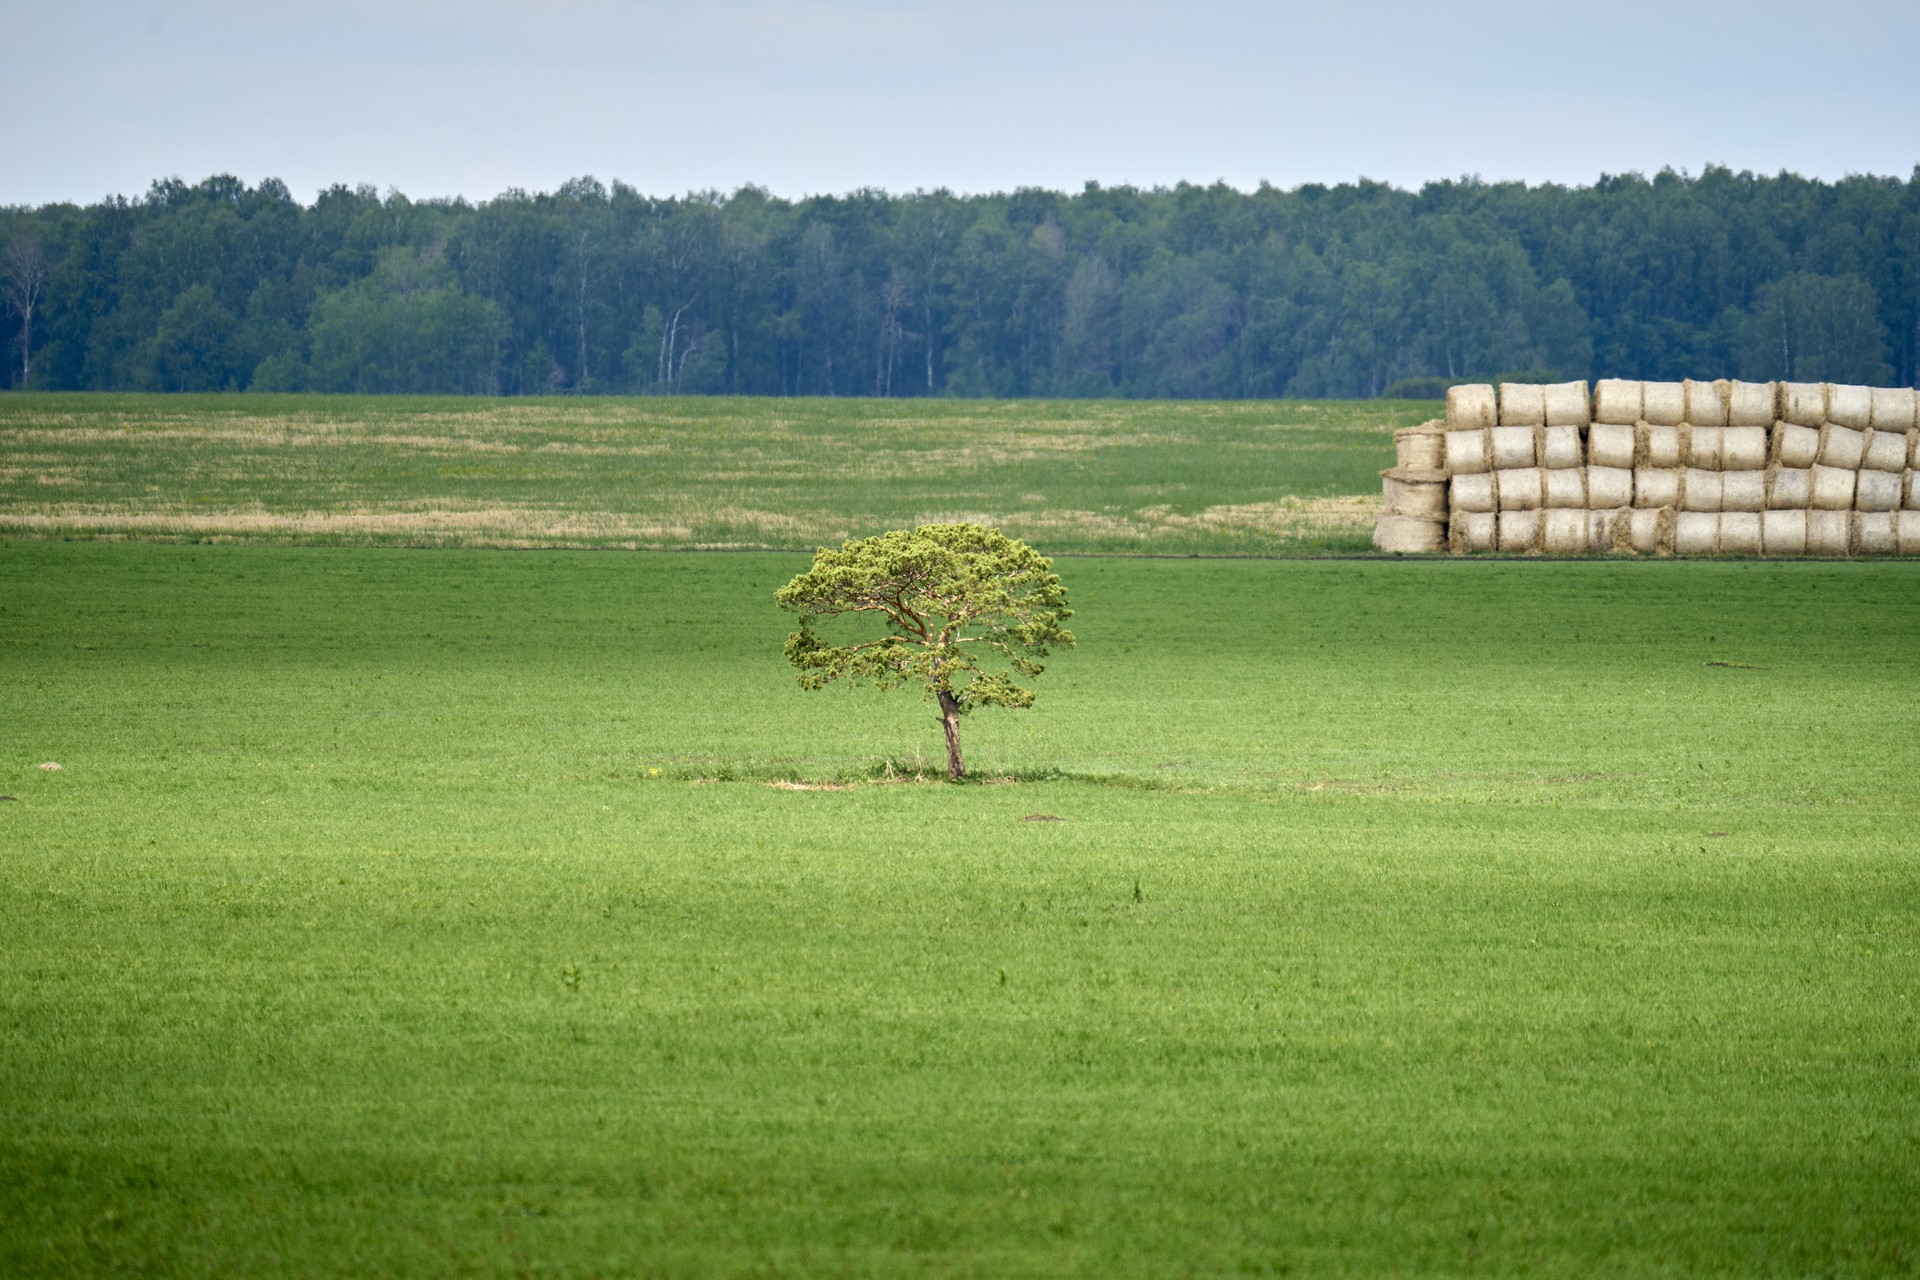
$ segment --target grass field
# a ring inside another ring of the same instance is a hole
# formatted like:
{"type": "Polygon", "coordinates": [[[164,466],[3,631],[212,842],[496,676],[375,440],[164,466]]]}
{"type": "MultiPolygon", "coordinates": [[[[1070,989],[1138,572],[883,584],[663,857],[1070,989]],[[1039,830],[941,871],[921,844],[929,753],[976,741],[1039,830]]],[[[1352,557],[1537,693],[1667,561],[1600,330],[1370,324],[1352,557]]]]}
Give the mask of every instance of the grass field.
{"type": "Polygon", "coordinates": [[[0,542],[0,1001],[0,1275],[730,1275],[1913,1275],[1920,1267],[1920,679],[1920,564],[1062,561],[1082,647],[1052,664],[1034,710],[967,722],[976,786],[889,781],[939,759],[932,711],[904,693],[799,692],[781,663],[771,592],[805,557],[0,542]]]}
{"type": "Polygon", "coordinates": [[[719,399],[476,400],[459,398],[21,394],[0,396],[0,534],[428,546],[804,549],[933,518],[980,518],[1055,551],[1245,552],[1366,550],[1379,503],[1378,470],[1393,464],[1391,430],[1437,415],[1440,406],[1421,402],[1027,402],[719,399]]]}

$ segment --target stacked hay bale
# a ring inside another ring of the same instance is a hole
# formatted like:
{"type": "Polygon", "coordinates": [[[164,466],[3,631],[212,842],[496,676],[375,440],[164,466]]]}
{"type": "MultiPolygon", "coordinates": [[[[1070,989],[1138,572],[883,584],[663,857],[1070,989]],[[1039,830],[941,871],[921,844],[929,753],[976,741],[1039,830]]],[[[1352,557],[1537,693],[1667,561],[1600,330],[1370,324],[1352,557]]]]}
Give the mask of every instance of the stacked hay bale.
{"type": "Polygon", "coordinates": [[[1474,553],[1828,556],[1920,553],[1920,402],[1914,390],[1828,384],[1602,380],[1589,391],[1587,383],[1474,385],[1449,390],[1447,420],[1396,433],[1398,466],[1382,474],[1386,500],[1374,541],[1385,551],[1474,553]]]}

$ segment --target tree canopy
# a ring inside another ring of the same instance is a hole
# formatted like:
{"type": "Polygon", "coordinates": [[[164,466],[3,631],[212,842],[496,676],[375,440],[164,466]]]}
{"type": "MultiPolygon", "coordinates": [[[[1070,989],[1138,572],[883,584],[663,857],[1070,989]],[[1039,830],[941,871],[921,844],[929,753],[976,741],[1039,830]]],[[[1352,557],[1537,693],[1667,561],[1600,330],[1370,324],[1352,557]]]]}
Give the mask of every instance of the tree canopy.
{"type": "Polygon", "coordinates": [[[799,629],[791,633],[784,648],[803,688],[818,690],[838,680],[887,688],[918,681],[941,708],[951,779],[963,778],[965,769],[958,733],[959,717],[981,707],[1026,708],[1036,696],[1013,679],[1037,677],[1051,648],[1073,646],[1065,589],[1050,560],[1023,543],[977,523],[928,524],[844,543],[840,549],[820,549],[810,568],[776,592],[776,604],[801,616],[799,629]],[[848,617],[880,625],[880,635],[828,640],[815,629],[823,620],[848,617]]]}

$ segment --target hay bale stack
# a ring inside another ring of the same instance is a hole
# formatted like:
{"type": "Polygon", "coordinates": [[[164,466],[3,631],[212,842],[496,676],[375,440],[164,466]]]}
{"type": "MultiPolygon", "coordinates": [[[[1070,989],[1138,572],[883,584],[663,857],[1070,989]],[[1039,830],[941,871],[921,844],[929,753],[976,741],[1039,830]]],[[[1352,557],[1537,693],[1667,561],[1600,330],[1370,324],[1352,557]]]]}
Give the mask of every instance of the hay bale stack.
{"type": "Polygon", "coordinates": [[[1592,422],[1619,425],[1631,425],[1642,420],[1642,383],[1636,380],[1604,379],[1595,384],[1592,403],[1592,422]]]}
{"type": "Polygon", "coordinates": [[[1632,424],[1596,424],[1589,428],[1588,437],[1587,457],[1589,465],[1629,469],[1633,468],[1636,451],[1636,430],[1632,424]]]}
{"type": "Polygon", "coordinates": [[[1777,395],[1774,383],[1728,382],[1727,400],[1728,404],[1727,426],[1745,426],[1770,427],[1775,420],[1777,395]]]}
{"type": "Polygon", "coordinates": [[[1542,388],[1545,425],[1549,427],[1563,427],[1583,428],[1589,425],[1591,418],[1591,402],[1586,381],[1546,385],[1542,388]]]}
{"type": "Polygon", "coordinates": [[[1687,380],[1682,383],[1683,391],[1684,421],[1697,426],[1726,426],[1728,417],[1727,382],[1702,382],[1687,380]]]}
{"type": "Polygon", "coordinates": [[[1900,508],[1902,504],[1902,475],[1883,471],[1863,470],[1857,473],[1854,509],[1863,512],[1889,512],[1900,508]]]}
{"type": "Polygon", "coordinates": [[[1395,431],[1396,463],[1398,468],[1439,470],[1445,467],[1445,426],[1441,421],[1435,420],[1395,431]]]}
{"type": "Polygon", "coordinates": [[[1490,384],[1472,384],[1450,387],[1447,392],[1447,424],[1452,430],[1487,428],[1497,425],[1498,417],[1495,390],[1490,384]]]}
{"type": "Polygon", "coordinates": [[[1806,554],[1807,536],[1807,511],[1803,508],[1792,510],[1769,510],[1761,514],[1761,553],[1768,556],[1797,556],[1806,554]]]}
{"type": "Polygon", "coordinates": [[[1817,426],[1811,427],[1782,421],[1775,424],[1772,433],[1769,461],[1775,464],[1795,468],[1810,468],[1819,458],[1821,434],[1817,426]]]}
{"type": "Polygon", "coordinates": [[[1669,383],[1647,382],[1642,384],[1642,420],[1654,425],[1676,426],[1685,420],[1685,401],[1683,384],[1677,382],[1669,383]]]}
{"type": "Polygon", "coordinates": [[[1871,425],[1872,398],[1871,389],[1864,386],[1840,384],[1829,384],[1828,391],[1827,420],[1842,426],[1857,429],[1865,429],[1871,425]]]}
{"type": "Polygon", "coordinates": [[[1781,383],[1779,391],[1779,415],[1782,420],[1801,426],[1819,427],[1827,421],[1826,383],[1781,383]]]}
{"type": "Polygon", "coordinates": [[[1499,426],[1546,426],[1545,399],[1545,388],[1539,384],[1505,383],[1499,387],[1499,426]]]}
{"type": "Polygon", "coordinates": [[[1381,516],[1374,531],[1373,544],[1380,551],[1396,554],[1434,554],[1448,550],[1448,522],[1444,520],[1431,520],[1388,513],[1381,516]]]}
{"type": "Polygon", "coordinates": [[[1823,557],[1843,557],[1849,554],[1851,539],[1851,525],[1852,513],[1847,511],[1810,510],[1806,513],[1807,527],[1806,554],[1823,557]]]}

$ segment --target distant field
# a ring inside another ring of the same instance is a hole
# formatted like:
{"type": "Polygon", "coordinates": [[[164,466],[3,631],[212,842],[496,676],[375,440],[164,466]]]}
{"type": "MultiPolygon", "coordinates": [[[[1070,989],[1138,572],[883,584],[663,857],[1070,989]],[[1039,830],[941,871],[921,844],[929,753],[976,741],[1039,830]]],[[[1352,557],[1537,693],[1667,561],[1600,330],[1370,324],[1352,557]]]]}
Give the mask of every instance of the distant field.
{"type": "Polygon", "coordinates": [[[1421,402],[1017,402],[733,399],[608,399],[498,400],[382,397],[0,394],[0,534],[370,545],[802,549],[932,518],[978,518],[1051,550],[1189,553],[1366,550],[1379,501],[1378,470],[1393,463],[1391,430],[1438,415],[1440,406],[1421,402]]]}
{"type": "Polygon", "coordinates": [[[1064,560],[1082,645],[1042,675],[1035,709],[968,721],[975,786],[893,781],[939,759],[933,713],[910,695],[795,689],[769,594],[805,557],[533,554],[0,540],[0,916],[0,1275],[297,1276],[1165,1275],[1914,1276],[1920,1261],[1920,564],[1064,560]]]}

